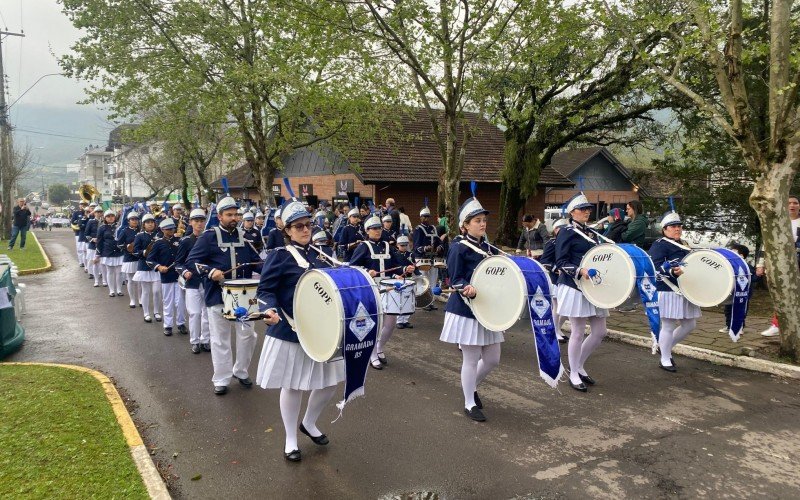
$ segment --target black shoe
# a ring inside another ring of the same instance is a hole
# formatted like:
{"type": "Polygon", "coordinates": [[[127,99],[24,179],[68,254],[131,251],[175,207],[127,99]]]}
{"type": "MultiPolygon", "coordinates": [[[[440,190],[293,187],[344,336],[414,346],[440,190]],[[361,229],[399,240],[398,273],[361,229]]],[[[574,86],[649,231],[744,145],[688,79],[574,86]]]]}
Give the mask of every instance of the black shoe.
{"type": "Polygon", "coordinates": [[[97,284],[94,284],[93,287],[98,287],[101,285],[97,284]]]}
{"type": "Polygon", "coordinates": [[[315,444],[320,445],[325,445],[329,444],[329,440],[325,434],[321,434],[320,436],[312,436],[307,430],[301,422],[299,430],[304,434],[310,438],[315,444]]]}
{"type": "Polygon", "coordinates": [[[79,267],[83,268],[85,266],[83,265],[85,264],[81,263],[80,262],[79,267]]]}
{"type": "Polygon", "coordinates": [[[136,306],[137,305],[130,305],[129,303],[129,308],[134,308],[135,310],[136,306]]]}
{"type": "Polygon", "coordinates": [[[88,279],[92,279],[92,280],[94,279],[94,275],[90,274],[88,275],[88,279]]]}
{"type": "Polygon", "coordinates": [[[672,364],[672,366],[677,368],[677,366],[675,362],[674,363],[674,358],[671,357],[670,360],[672,364]]]}
{"type": "Polygon", "coordinates": [[[123,293],[121,292],[117,292],[116,295],[121,297],[122,295],[123,297],[123,293]]]}
{"type": "Polygon", "coordinates": [[[201,348],[199,344],[193,344],[192,343],[191,348],[192,353],[197,354],[198,354],[201,352],[201,348]]]}
{"type": "Polygon", "coordinates": [[[370,366],[375,369],[378,370],[382,370],[383,368],[383,366],[380,360],[372,360],[374,361],[370,361],[370,366]]]}
{"type": "Polygon", "coordinates": [[[382,365],[386,365],[388,364],[385,354],[382,352],[381,352],[377,354],[378,358],[378,359],[382,365]]]}
{"type": "Polygon", "coordinates": [[[659,360],[659,364],[660,368],[666,371],[673,373],[677,372],[677,370],[675,366],[667,366],[663,365],[659,360]]]}
{"type": "Polygon", "coordinates": [[[477,391],[475,391],[474,394],[474,402],[478,409],[483,409],[483,408],[482,402],[478,395],[477,391]]]}
{"type": "Polygon", "coordinates": [[[200,343],[202,350],[206,352],[211,352],[210,343],[200,343]]]}
{"type": "Polygon", "coordinates": [[[564,344],[568,342],[569,341],[569,337],[563,336],[557,339],[560,344],[564,344]]]}
{"type": "Polygon", "coordinates": [[[241,385],[247,388],[251,388],[253,384],[252,380],[249,377],[241,378],[234,376],[239,382],[241,385]]]}
{"type": "Polygon", "coordinates": [[[582,382],[579,384],[573,384],[571,380],[569,380],[569,385],[574,389],[581,392],[588,392],[588,389],[586,385],[582,382]]]}
{"type": "Polygon", "coordinates": [[[286,453],[285,451],[284,454],[285,459],[291,462],[300,462],[301,460],[301,453],[299,449],[286,453]]]}
{"type": "Polygon", "coordinates": [[[184,335],[188,334],[188,331],[185,325],[181,324],[182,325],[178,325],[177,328],[179,333],[184,335]]]}
{"type": "Polygon", "coordinates": [[[113,292],[111,292],[110,294],[109,292],[109,297],[111,297],[112,298],[116,296],[117,295],[113,292]]]}
{"type": "Polygon", "coordinates": [[[152,319],[148,316],[145,316],[144,319],[145,322],[148,323],[152,323],[152,319]]]}
{"type": "Polygon", "coordinates": [[[214,386],[214,394],[217,395],[222,395],[226,394],[228,390],[227,386],[214,386]]]}
{"type": "Polygon", "coordinates": [[[482,422],[486,421],[486,417],[482,412],[477,406],[474,406],[470,409],[464,409],[465,414],[471,419],[475,421],[482,422]]]}
{"type": "Polygon", "coordinates": [[[410,323],[405,323],[405,328],[409,329],[413,329],[415,327],[410,323]]]}
{"type": "Polygon", "coordinates": [[[591,376],[587,375],[583,375],[579,373],[579,376],[582,381],[583,382],[589,385],[595,385],[595,381],[591,376]]]}
{"type": "Polygon", "coordinates": [[[424,311],[430,311],[428,312],[435,310],[435,308],[431,305],[430,305],[423,308],[424,311]]]}
{"type": "Polygon", "coordinates": [[[165,336],[172,336],[173,332],[171,327],[166,327],[165,329],[164,327],[164,332],[163,332],[165,336]]]}
{"type": "Polygon", "coordinates": [[[396,323],[396,328],[399,329],[405,329],[407,325],[399,323],[397,325],[396,323]]]}
{"type": "Polygon", "coordinates": [[[162,316],[157,314],[155,314],[155,321],[160,322],[162,321],[162,316]]]}

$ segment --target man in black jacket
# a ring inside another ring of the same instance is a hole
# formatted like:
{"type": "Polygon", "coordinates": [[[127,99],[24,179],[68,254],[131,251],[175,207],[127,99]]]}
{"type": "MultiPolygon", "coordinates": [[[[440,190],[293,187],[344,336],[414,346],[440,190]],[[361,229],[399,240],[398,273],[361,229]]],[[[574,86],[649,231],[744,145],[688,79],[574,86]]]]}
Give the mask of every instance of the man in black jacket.
{"type": "Polygon", "coordinates": [[[31,212],[26,206],[24,197],[18,200],[18,205],[13,208],[13,222],[11,230],[11,238],[9,244],[8,251],[12,250],[15,244],[17,236],[20,235],[20,249],[25,249],[26,235],[31,219],[31,212]]]}

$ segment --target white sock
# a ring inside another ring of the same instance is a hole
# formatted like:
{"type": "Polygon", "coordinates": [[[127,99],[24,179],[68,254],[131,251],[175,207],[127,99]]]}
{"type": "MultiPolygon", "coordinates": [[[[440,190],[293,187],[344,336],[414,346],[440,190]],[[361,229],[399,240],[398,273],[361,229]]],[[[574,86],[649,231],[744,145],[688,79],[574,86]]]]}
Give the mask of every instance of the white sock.
{"type": "Polygon", "coordinates": [[[141,286],[141,303],[143,307],[143,312],[145,317],[152,317],[152,310],[151,306],[152,302],[152,288],[150,282],[140,282],[141,286]]]}
{"type": "Polygon", "coordinates": [[[483,381],[493,369],[499,365],[501,352],[501,343],[489,344],[491,345],[482,346],[481,354],[481,358],[478,363],[477,370],[476,387],[483,382],[483,381]]]}
{"type": "Polygon", "coordinates": [[[311,435],[316,437],[323,434],[316,426],[317,421],[322,412],[335,393],[337,386],[332,386],[321,389],[312,390],[309,397],[305,414],[302,422],[304,427],[311,435]]]}
{"type": "Polygon", "coordinates": [[[288,453],[294,450],[299,449],[297,441],[298,421],[302,397],[302,391],[283,388],[280,393],[280,410],[286,433],[285,452],[288,453]]]}
{"type": "Polygon", "coordinates": [[[696,326],[696,319],[682,319],[679,326],[673,331],[673,343],[672,348],[688,336],[693,330],[696,326]]]}
{"type": "Polygon", "coordinates": [[[469,410],[475,405],[474,394],[477,388],[477,378],[478,364],[480,360],[482,348],[481,346],[467,345],[462,344],[461,347],[463,359],[461,373],[461,380],[463,393],[465,401],[465,408],[469,410]]]}
{"type": "Polygon", "coordinates": [[[126,273],[127,283],[127,290],[130,301],[130,305],[135,306],[137,305],[137,299],[140,299],[138,289],[137,282],[133,281],[133,274],[130,273],[126,273]]]}
{"type": "Polygon", "coordinates": [[[658,341],[661,359],[661,364],[665,366],[672,366],[671,357],[672,348],[674,344],[673,341],[674,332],[678,326],[678,321],[673,319],[661,318],[661,326],[659,334],[659,341],[658,341]]]}
{"type": "Polygon", "coordinates": [[[396,315],[389,315],[384,315],[383,324],[378,342],[376,347],[373,351],[373,356],[371,360],[378,359],[378,353],[383,353],[384,349],[390,338],[395,328],[397,317],[396,315]]]}
{"type": "Polygon", "coordinates": [[[590,330],[590,334],[584,341],[581,347],[580,362],[578,369],[578,373],[585,376],[588,375],[584,369],[584,365],[585,363],[593,352],[601,343],[607,332],[606,323],[606,318],[594,316],[594,317],[589,318],[590,330]]]}
{"type": "Polygon", "coordinates": [[[571,330],[570,337],[568,344],[568,358],[570,369],[570,381],[574,384],[580,384],[581,380],[578,374],[581,366],[580,361],[586,323],[587,318],[569,317],[571,330]]]}

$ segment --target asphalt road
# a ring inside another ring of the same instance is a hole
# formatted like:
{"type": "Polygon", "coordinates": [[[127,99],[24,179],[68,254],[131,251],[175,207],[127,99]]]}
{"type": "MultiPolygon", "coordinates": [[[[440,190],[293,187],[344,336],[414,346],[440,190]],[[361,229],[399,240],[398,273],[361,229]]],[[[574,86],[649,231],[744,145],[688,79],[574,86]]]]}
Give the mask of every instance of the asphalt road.
{"type": "MultiPolygon", "coordinates": [[[[56,268],[54,272],[24,279],[29,292],[25,345],[8,360],[74,363],[102,370],[134,401],[134,417],[177,498],[388,498],[422,492],[442,498],[729,497],[800,498],[800,425],[800,391],[796,382],[678,357],[679,374],[658,370],[657,359],[644,349],[605,341],[586,366],[599,383],[584,395],[563,384],[553,391],[537,377],[532,337],[521,322],[507,334],[501,364],[480,389],[489,421],[477,424],[464,417],[459,379],[460,352],[437,340],[444,312],[419,313],[411,317],[416,329],[397,331],[387,351],[389,366],[381,372],[369,370],[365,397],[350,403],[340,421],[333,403],[322,415],[320,427],[332,439],[328,447],[318,447],[301,435],[302,463],[288,464],[282,456],[284,434],[278,407],[278,391],[244,390],[235,384],[224,398],[212,395],[210,354],[192,355],[186,336],[163,337],[158,324],[144,324],[140,310],[129,309],[127,297],[110,299],[105,288],[95,289],[77,264],[71,231],[37,232],[56,268]]],[[[259,339],[253,370],[262,346],[259,339]]]]}

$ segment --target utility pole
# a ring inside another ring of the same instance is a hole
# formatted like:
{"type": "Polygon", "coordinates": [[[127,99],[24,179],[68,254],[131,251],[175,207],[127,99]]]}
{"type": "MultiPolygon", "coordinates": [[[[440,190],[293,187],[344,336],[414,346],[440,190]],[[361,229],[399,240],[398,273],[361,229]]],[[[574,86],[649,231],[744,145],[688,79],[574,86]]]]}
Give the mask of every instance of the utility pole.
{"type": "Polygon", "coordinates": [[[16,33],[5,31],[0,31],[0,209],[2,209],[0,216],[1,225],[0,230],[0,239],[5,239],[10,228],[10,215],[9,210],[12,205],[10,202],[10,193],[11,189],[9,175],[11,171],[11,163],[12,159],[11,150],[11,128],[8,122],[8,109],[6,101],[6,96],[5,75],[2,56],[2,41],[4,36],[10,36],[25,37],[24,33],[16,33]]]}

